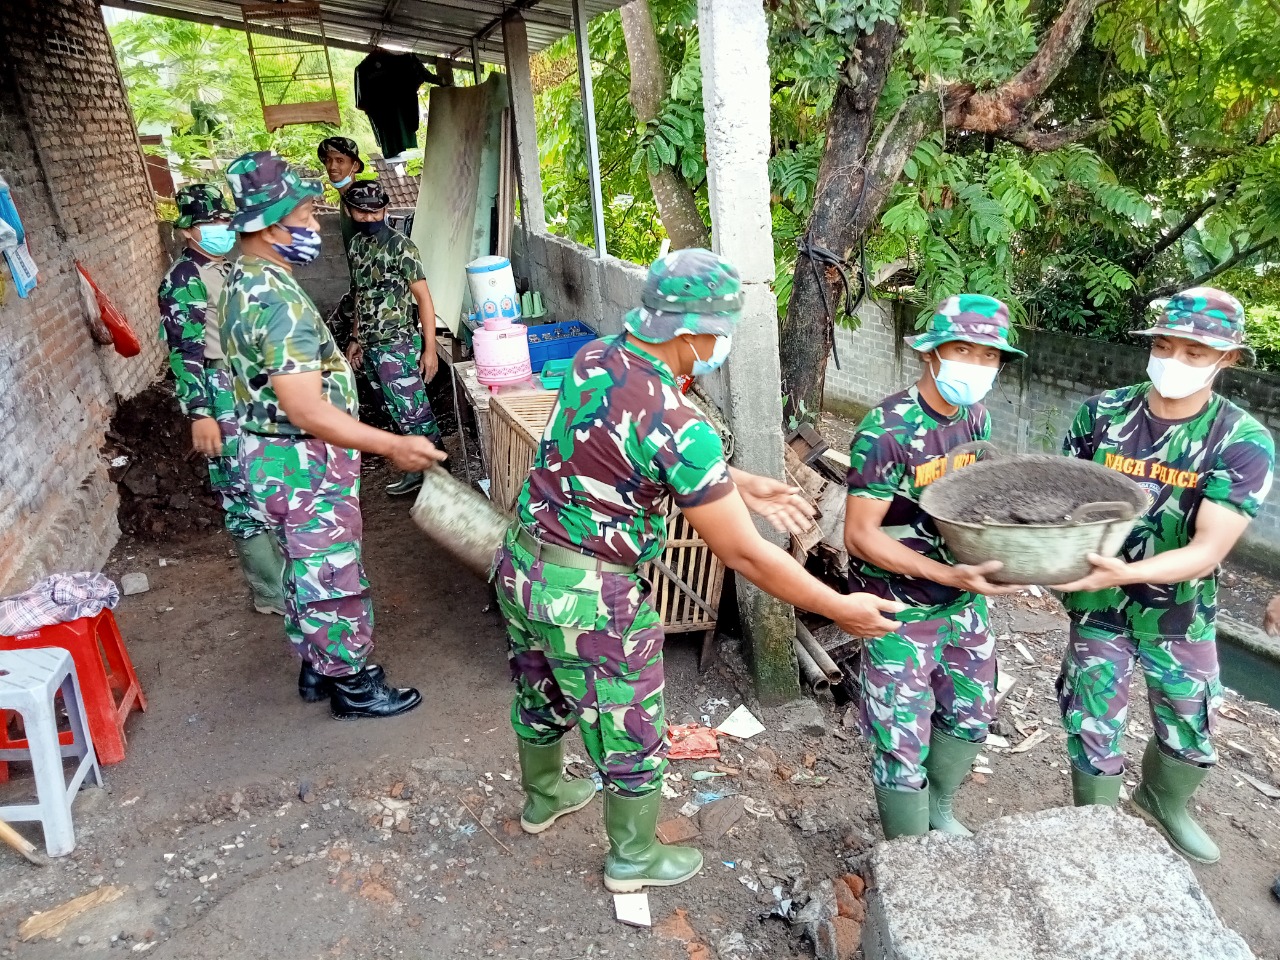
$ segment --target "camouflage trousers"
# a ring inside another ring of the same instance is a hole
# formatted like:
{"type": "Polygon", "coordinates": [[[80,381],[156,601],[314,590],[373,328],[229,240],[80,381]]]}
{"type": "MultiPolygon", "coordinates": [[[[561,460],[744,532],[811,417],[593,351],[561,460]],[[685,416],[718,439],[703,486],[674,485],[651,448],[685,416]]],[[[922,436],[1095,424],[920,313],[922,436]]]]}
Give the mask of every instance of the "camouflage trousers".
{"type": "Polygon", "coordinates": [[[927,776],[923,764],[928,754],[931,730],[934,725],[954,737],[975,742],[984,740],[994,713],[996,666],[986,598],[979,595],[974,603],[946,611],[912,609],[896,615],[904,621],[897,632],[865,642],[860,660],[860,725],[873,751],[872,779],[880,787],[913,791],[926,786],[927,776]]]}
{"type": "Polygon", "coordinates": [[[423,339],[419,332],[400,340],[388,342],[368,343],[364,345],[363,367],[372,384],[380,389],[389,414],[402,434],[424,436],[439,445],[440,431],[427,396],[427,388],[419,369],[419,361],[423,348],[423,339]]]}
{"type": "Polygon", "coordinates": [[[318,439],[269,438],[245,432],[242,436],[240,460],[255,502],[262,511],[286,558],[284,580],[286,634],[296,654],[325,676],[342,676],[360,670],[373,648],[373,609],[361,556],[362,522],[359,500],[360,452],[331,446],[318,439]]]}
{"type": "Polygon", "coordinates": [[[663,632],[659,618],[647,600],[650,585],[637,575],[576,570],[536,560],[510,535],[496,557],[493,574],[500,608],[507,621],[510,668],[517,689],[510,718],[518,738],[541,746],[556,743],[577,723],[587,750],[609,790],[624,795],[643,795],[658,788],[667,763],[663,660],[663,632]]]}
{"type": "Polygon", "coordinates": [[[1217,754],[1210,739],[1223,698],[1218,668],[1216,644],[1211,631],[1209,640],[1136,641],[1123,632],[1078,624],[1073,620],[1057,688],[1070,760],[1076,768],[1091,774],[1119,775],[1124,767],[1122,740],[1126,729],[1130,683],[1135,662],[1141,666],[1146,682],[1155,736],[1167,753],[1189,763],[1205,766],[1216,764],[1217,754]]]}
{"type": "Polygon", "coordinates": [[[213,416],[219,427],[222,439],[222,448],[220,456],[207,458],[211,488],[218,498],[224,514],[224,526],[233,538],[243,540],[268,531],[266,520],[255,504],[247,488],[239,462],[240,433],[235,410],[231,371],[223,362],[207,365],[205,370],[206,382],[213,406],[213,416]]]}

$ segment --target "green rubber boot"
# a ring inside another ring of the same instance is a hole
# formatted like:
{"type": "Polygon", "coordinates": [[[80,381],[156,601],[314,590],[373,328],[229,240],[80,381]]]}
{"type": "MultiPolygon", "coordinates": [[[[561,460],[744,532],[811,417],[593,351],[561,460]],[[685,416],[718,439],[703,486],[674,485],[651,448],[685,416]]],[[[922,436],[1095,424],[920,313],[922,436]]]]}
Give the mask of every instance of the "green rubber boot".
{"type": "Polygon", "coordinates": [[[1089,805],[1117,806],[1123,779],[1121,775],[1110,776],[1098,774],[1090,774],[1071,765],[1071,773],[1073,804],[1078,807],[1089,805]]]}
{"type": "Polygon", "coordinates": [[[544,747],[519,739],[518,749],[521,772],[521,785],[527,797],[519,823],[524,831],[531,834],[538,834],[550,828],[559,817],[583,808],[592,801],[596,791],[593,781],[584,779],[564,780],[562,740],[544,747]]]}
{"type": "Polygon", "coordinates": [[[694,848],[662,844],[657,840],[656,829],[661,803],[661,790],[656,790],[639,797],[628,797],[606,792],[604,799],[605,826],[609,841],[609,851],[605,859],[604,881],[606,889],[614,893],[636,892],[647,886],[673,886],[689,880],[701,870],[703,863],[702,853],[694,848]]]}
{"type": "Polygon", "coordinates": [[[1187,857],[1202,863],[1211,864],[1220,861],[1220,850],[1216,844],[1192,817],[1187,807],[1192,795],[1209,774],[1209,769],[1174,758],[1161,750],[1154,737],[1148,741],[1142,762],[1142,781],[1132,796],[1135,804],[1148,814],[1163,830],[1174,848],[1187,857]]]}
{"type": "Polygon", "coordinates": [[[233,540],[243,574],[252,592],[253,609],[258,613],[284,615],[286,611],[282,583],[284,568],[284,560],[275,537],[268,533],[260,533],[249,538],[233,540]]]}
{"type": "Polygon", "coordinates": [[[390,496],[403,496],[418,490],[422,485],[424,475],[420,472],[404,473],[400,479],[386,486],[386,493],[390,496]]]}
{"type": "Polygon", "coordinates": [[[926,835],[930,827],[930,802],[928,787],[917,790],[896,790],[876,785],[874,790],[885,839],[890,840],[904,836],[926,835]]]}
{"type": "Polygon", "coordinates": [[[953,810],[954,796],[970,771],[974,759],[981,749],[981,744],[952,736],[934,728],[931,734],[929,752],[923,764],[928,774],[929,820],[931,828],[950,835],[972,836],[972,832],[955,818],[953,810]]]}

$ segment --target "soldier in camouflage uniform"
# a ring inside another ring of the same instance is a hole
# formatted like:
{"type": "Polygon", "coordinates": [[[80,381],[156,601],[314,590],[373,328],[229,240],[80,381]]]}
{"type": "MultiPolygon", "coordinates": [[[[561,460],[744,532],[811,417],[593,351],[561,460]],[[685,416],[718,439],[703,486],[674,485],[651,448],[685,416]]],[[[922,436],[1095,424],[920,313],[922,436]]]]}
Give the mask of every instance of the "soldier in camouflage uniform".
{"type": "MultiPolygon", "coordinates": [[[[357,183],[344,194],[343,203],[353,219],[357,232],[348,247],[356,317],[352,340],[346,355],[354,366],[364,368],[372,383],[380,388],[386,407],[401,434],[425,436],[441,447],[440,432],[427,396],[426,383],[433,378],[438,368],[434,307],[417,249],[410,239],[388,226],[384,217],[390,199],[376,180],[357,183]],[[414,300],[420,322],[414,322],[414,300]]],[[[397,496],[412,493],[422,485],[421,472],[408,473],[386,488],[388,495],[397,496]]]]}
{"type": "Polygon", "coordinates": [[[1244,310],[1235,298],[1214,288],[1193,288],[1167,301],[1154,326],[1138,333],[1153,338],[1147,382],[1092,396],[1079,410],[1063,447],[1066,455],[1091,460],[1128,475],[1145,489],[1150,500],[1116,559],[1093,556],[1094,570],[1082,580],[1062,586],[1072,630],[1057,688],[1071,761],[1074,802],[1116,805],[1121,786],[1129,685],[1135,662],[1143,669],[1155,729],[1142,758],[1142,780],[1132,799],[1162,827],[1175,847],[1191,859],[1212,864],[1221,857],[1217,846],[1187,812],[1192,796],[1217,759],[1210,737],[1222,696],[1216,650],[1217,568],[1258,511],[1270,489],[1274,457],[1273,438],[1255,418],[1211,389],[1217,372],[1253,354],[1244,343],[1244,310]]]}
{"type": "Polygon", "coordinates": [[[725,360],[742,304],[738,272],[710,251],[691,249],[671,254],[652,265],[639,307],[625,316],[626,333],[592,342],[577,352],[517,502],[517,517],[494,561],[499,604],[508,622],[511,667],[517,690],[512,711],[526,799],[521,825],[528,833],[542,832],[559,817],[589,804],[594,792],[592,782],[562,780],[562,737],[576,724],[604,782],[605,821],[609,842],[604,884],[615,893],[680,883],[697,873],[703,861],[698,850],[659,844],[655,835],[667,751],[663,691],[663,630],[649,599],[652,587],[637,571],[664,549],[667,513],[673,500],[722,561],[748,579],[788,602],[824,614],[861,635],[875,635],[894,626],[882,614],[900,606],[863,595],[842,596],[809,576],[787,553],[760,538],[746,511],[751,508],[782,529],[805,529],[808,509],[792,487],[727,467],[716,430],[677,388],[677,377],[708,374],[725,360]]]}
{"type": "Polygon", "coordinates": [[[240,459],[251,493],[286,554],[286,633],[302,663],[298,690],[306,700],[330,699],[333,715],[341,719],[394,716],[415,708],[422,700],[417,690],[388,688],[380,669],[367,663],[373,644],[373,610],[362,562],[359,493],[361,449],[387,457],[403,469],[423,469],[443,457],[425,438],[396,436],[360,423],[353,373],[310,299],[292,276],[292,266],[312,262],[321,248],[312,203],[320,188],[299,180],[277,155],[265,151],[243,155],[230,165],[227,176],[238,209],[231,223],[241,237],[242,255],[228,276],[220,304],[223,349],[234,374],[235,405],[243,436],[240,459]]]}
{"type": "MultiPolygon", "coordinates": [[[[355,178],[364,173],[365,165],[359,154],[358,144],[351,138],[340,136],[331,136],[324,139],[317,145],[317,157],[324,168],[329,181],[339,196],[339,225],[344,251],[347,255],[349,264],[349,244],[357,234],[355,222],[346,206],[340,201],[356,182],[355,178]]],[[[355,314],[354,287],[341,300],[326,322],[340,347],[344,349],[351,340],[355,314]]]]}
{"type": "Polygon", "coordinates": [[[174,197],[179,213],[174,225],[186,246],[163,278],[158,293],[162,336],[167,341],[176,397],[184,414],[191,419],[193,447],[208,458],[210,484],[217,495],[257,612],[265,614],[284,614],[284,601],[281,584],[283,560],[263,517],[248,494],[238,463],[239,438],[230,373],[221,349],[216,305],[230,266],[225,257],[236,243],[229,225],[231,214],[219,189],[209,183],[196,183],[182,187],[174,197]]]}
{"type": "Polygon", "coordinates": [[[851,443],[845,540],[850,556],[850,587],[900,601],[907,606],[894,633],[865,643],[860,662],[860,725],[872,748],[874,790],[886,838],[927,833],[930,828],[965,836],[970,832],[954,817],[953,798],[986,737],[994,709],[996,666],[986,595],[1011,592],[986,580],[1000,564],[956,565],[934,524],[918,505],[925,486],[975,460],[976,442],[990,439],[990,416],[980,402],[990,388],[1003,360],[1024,354],[1010,345],[1007,307],[991,297],[965,294],[948,298],[937,307],[924,332],[905,340],[920,355],[924,368],[917,383],[869,410],[851,443]]]}

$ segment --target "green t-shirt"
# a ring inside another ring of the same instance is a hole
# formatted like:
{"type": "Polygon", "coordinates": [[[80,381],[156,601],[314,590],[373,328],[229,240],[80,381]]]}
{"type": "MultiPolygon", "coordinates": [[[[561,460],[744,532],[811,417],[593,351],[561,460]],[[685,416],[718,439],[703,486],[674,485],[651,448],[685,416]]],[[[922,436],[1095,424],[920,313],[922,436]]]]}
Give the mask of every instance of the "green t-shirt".
{"type": "Polygon", "coordinates": [[[358,417],[358,400],[353,373],[312,301],[287,269],[259,257],[243,256],[233,264],[219,303],[223,352],[234,374],[235,411],[242,427],[252,433],[295,437],[305,433],[289,422],[270,383],[270,376],[321,371],[324,398],[337,408],[358,417]]]}
{"type": "MultiPolygon", "coordinates": [[[[884,533],[923,556],[947,564],[955,563],[932,519],[918,505],[925,487],[975,459],[972,453],[953,457],[950,451],[976,440],[989,440],[991,433],[991,416],[981,403],[961,408],[950,418],[931,409],[914,386],[888,397],[866,414],[851,442],[847,487],[849,496],[891,502],[881,526],[884,533]]],[[[870,593],[942,615],[947,610],[972,603],[974,595],[948,586],[888,571],[855,556],[850,557],[850,590],[870,593]]]]}
{"type": "MultiPolygon", "coordinates": [[[[1064,443],[1064,454],[1100,463],[1133,479],[1148,493],[1148,504],[1119,553],[1126,562],[1134,562],[1187,546],[1195,534],[1198,506],[1205,500],[1252,518],[1256,516],[1270,489],[1275,452],[1271,435],[1253,416],[1216,393],[1199,415],[1180,421],[1159,420],[1147,405],[1149,382],[1094,395],[1079,410],[1064,443]]],[[[1063,600],[1071,617],[1084,625],[1125,632],[1140,642],[1173,639],[1213,639],[1218,581],[1215,574],[1171,585],[1141,584],[1092,592],[1067,594],[1063,600]]]]}

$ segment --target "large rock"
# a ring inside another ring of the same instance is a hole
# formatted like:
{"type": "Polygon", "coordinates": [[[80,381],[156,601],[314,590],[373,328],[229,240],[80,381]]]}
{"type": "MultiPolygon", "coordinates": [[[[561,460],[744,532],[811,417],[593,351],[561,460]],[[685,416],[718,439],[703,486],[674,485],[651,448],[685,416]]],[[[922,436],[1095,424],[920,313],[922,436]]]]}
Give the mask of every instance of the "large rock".
{"type": "Polygon", "coordinates": [[[1149,824],[1113,809],[1095,806],[1050,810],[1007,817],[988,823],[971,839],[936,834],[879,845],[870,858],[872,878],[863,943],[865,960],[1167,960],[1178,956],[1203,960],[1253,960],[1245,941],[1221,924],[1189,866],[1149,824]]]}

